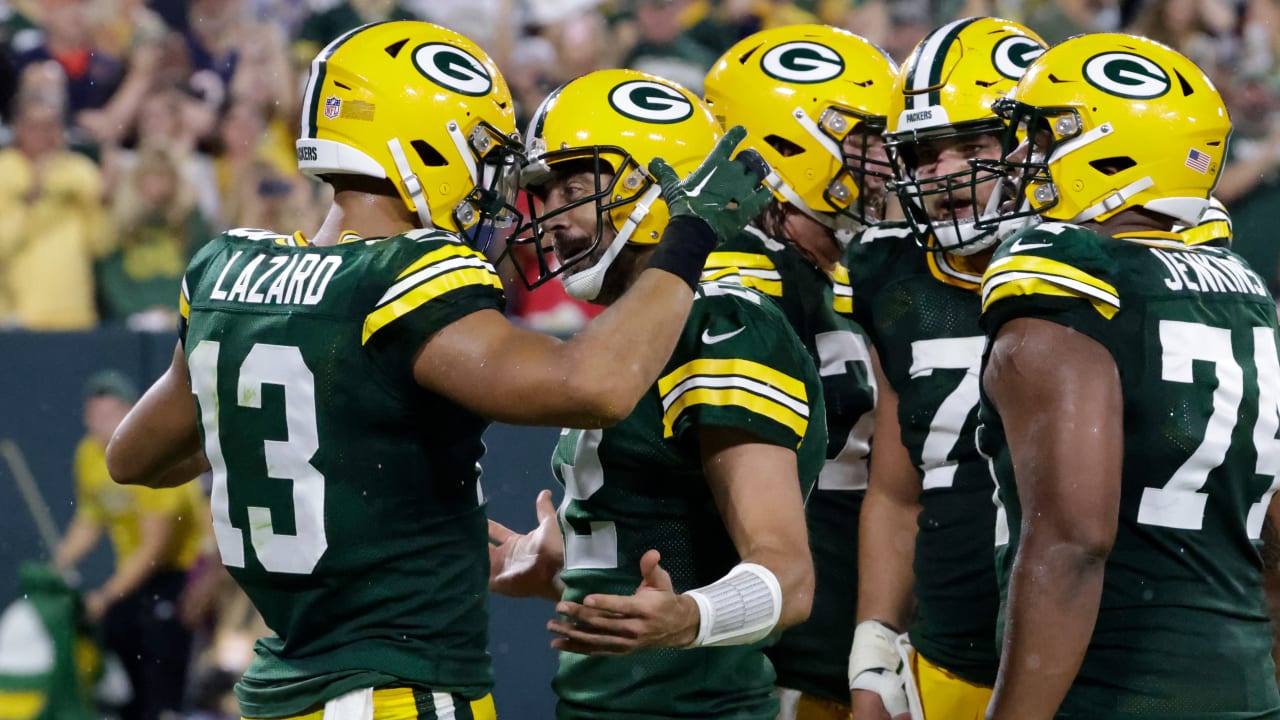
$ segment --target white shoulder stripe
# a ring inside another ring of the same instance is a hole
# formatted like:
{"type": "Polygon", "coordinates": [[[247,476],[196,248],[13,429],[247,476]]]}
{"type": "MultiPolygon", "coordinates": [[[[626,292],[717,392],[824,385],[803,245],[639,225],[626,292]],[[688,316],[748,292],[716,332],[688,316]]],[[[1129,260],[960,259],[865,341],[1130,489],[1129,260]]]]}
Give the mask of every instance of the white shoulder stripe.
{"type": "Polygon", "coordinates": [[[1037,279],[1069,289],[1090,297],[1116,308],[1120,308],[1120,298],[1116,295],[1080,281],[1062,276],[1042,273],[1013,271],[998,273],[986,280],[983,286],[982,297],[984,307],[991,292],[996,288],[1006,283],[1029,279],[1037,279]]]}
{"type": "Polygon", "coordinates": [[[414,273],[392,285],[377,303],[378,307],[384,305],[413,288],[434,277],[458,269],[466,267],[474,267],[488,270],[496,275],[496,271],[489,263],[478,257],[472,256],[455,256],[433,264],[414,273]]]}
{"type": "Polygon", "coordinates": [[[662,400],[664,412],[685,393],[696,388],[713,388],[717,389],[734,388],[743,389],[768,398],[790,409],[806,419],[809,415],[809,405],[763,382],[740,376],[695,375],[686,379],[674,387],[662,400]]]}

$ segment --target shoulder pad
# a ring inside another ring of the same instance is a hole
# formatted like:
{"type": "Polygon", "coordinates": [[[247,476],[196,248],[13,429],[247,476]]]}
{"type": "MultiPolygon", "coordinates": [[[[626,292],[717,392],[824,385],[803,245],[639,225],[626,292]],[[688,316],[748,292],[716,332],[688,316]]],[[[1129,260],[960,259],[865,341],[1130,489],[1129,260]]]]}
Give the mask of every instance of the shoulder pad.
{"type": "Polygon", "coordinates": [[[1108,320],[1120,310],[1120,296],[1111,281],[1106,249],[1100,244],[1111,240],[1081,226],[1051,222],[1037,225],[1015,234],[999,246],[983,278],[982,291],[983,313],[987,312],[994,304],[1016,297],[1050,296],[1076,298],[1087,301],[1108,320]]]}

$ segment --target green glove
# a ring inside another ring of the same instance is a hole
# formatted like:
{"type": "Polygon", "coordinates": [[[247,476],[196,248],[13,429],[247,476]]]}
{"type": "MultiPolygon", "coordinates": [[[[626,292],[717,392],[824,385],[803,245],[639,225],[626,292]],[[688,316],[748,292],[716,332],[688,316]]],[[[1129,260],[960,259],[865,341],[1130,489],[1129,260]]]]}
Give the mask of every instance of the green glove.
{"type": "Polygon", "coordinates": [[[761,183],[771,170],[757,152],[747,149],[731,160],[732,154],[747,133],[742,126],[734,126],[720,139],[703,162],[684,179],[680,179],[672,167],[660,157],[649,162],[648,169],[658,182],[672,219],[681,216],[694,216],[706,222],[720,241],[736,236],[759,215],[771,198],[771,191],[761,183]]]}

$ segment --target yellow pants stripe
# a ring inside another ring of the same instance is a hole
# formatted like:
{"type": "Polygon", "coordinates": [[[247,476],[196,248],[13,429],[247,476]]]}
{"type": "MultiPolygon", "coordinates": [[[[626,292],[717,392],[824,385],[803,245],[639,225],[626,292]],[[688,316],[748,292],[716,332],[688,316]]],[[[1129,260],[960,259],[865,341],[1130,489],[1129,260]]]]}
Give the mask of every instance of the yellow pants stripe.
{"type": "MultiPolygon", "coordinates": [[[[402,687],[375,689],[373,695],[373,720],[496,720],[497,716],[492,695],[487,695],[476,700],[468,701],[460,696],[420,689],[402,687]]],[[[279,720],[324,720],[324,710],[320,708],[311,712],[279,720]]],[[[242,718],[242,720],[257,720],[252,718],[242,718]]]]}

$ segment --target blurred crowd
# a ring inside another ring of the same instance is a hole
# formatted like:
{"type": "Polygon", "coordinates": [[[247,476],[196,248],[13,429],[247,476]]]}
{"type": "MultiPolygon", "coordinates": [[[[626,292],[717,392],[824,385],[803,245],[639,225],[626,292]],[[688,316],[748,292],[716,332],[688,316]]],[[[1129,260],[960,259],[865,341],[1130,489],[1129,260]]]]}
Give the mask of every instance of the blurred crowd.
{"type": "MultiPolygon", "coordinates": [[[[1274,0],[625,0],[0,0],[0,271],[0,329],[77,330],[108,324],[166,332],[174,327],[180,277],[190,256],[215,233],[228,227],[263,227],[283,232],[315,230],[328,200],[325,187],[296,173],[293,147],[303,84],[312,56],[328,41],[360,23],[416,17],[445,25],[472,37],[495,58],[510,83],[520,117],[527,117],[547,93],[566,80],[596,68],[622,66],[654,72],[698,91],[713,61],[736,40],[767,26],[824,22],[864,34],[900,61],[927,31],[957,16],[995,15],[1025,22],[1052,43],[1081,32],[1123,30],[1161,40],[1195,59],[1218,83],[1236,123],[1230,159],[1216,193],[1232,212],[1238,248],[1274,286],[1280,245],[1268,241],[1265,229],[1280,221],[1280,63],[1280,2],[1274,0]]],[[[571,332],[590,312],[549,285],[530,296],[511,283],[511,313],[542,329],[571,332]]]]}

